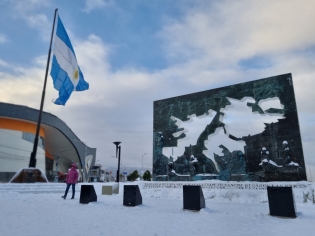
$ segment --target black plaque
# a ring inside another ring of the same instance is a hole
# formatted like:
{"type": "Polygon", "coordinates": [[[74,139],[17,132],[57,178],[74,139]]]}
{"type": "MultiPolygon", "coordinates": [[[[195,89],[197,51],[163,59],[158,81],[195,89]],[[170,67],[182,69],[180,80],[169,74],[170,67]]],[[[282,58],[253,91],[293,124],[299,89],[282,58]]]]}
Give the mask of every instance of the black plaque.
{"type": "Polygon", "coordinates": [[[296,218],[296,214],[294,197],[292,189],[292,187],[267,187],[268,198],[269,204],[270,215],[275,216],[280,216],[285,217],[296,218]]]}
{"type": "Polygon", "coordinates": [[[123,205],[126,206],[134,206],[141,205],[142,203],[142,198],[141,193],[139,189],[138,185],[124,185],[124,190],[123,205]]]}
{"type": "Polygon", "coordinates": [[[183,208],[189,210],[197,210],[199,211],[200,209],[205,207],[205,200],[201,186],[189,185],[184,185],[183,188],[183,208]]]}
{"type": "Polygon", "coordinates": [[[80,199],[80,203],[84,204],[88,204],[90,202],[96,202],[97,200],[97,196],[93,185],[81,185],[80,199]]]}

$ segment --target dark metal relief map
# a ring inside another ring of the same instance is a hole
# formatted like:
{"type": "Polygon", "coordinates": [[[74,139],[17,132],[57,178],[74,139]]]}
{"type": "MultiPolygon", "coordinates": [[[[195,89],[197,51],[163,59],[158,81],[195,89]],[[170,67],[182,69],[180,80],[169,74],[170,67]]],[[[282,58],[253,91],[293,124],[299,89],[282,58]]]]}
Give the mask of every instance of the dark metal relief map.
{"type": "Polygon", "coordinates": [[[287,181],[306,180],[305,166],[296,104],[291,73],[276,76],[180,96],[161,100],[154,102],[153,149],[153,181],[190,181],[214,179],[230,181],[287,181]]]}

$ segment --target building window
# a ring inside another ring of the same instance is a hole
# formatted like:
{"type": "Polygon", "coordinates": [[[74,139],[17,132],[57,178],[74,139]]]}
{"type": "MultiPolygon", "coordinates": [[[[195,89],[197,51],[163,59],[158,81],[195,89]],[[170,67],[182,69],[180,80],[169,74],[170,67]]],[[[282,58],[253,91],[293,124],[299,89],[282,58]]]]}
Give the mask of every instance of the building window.
{"type": "MultiPolygon", "coordinates": [[[[32,143],[34,143],[35,138],[35,134],[30,133],[26,132],[22,132],[22,139],[23,139],[32,143]]],[[[38,142],[38,146],[44,149],[44,138],[42,137],[40,137],[38,142]]]]}

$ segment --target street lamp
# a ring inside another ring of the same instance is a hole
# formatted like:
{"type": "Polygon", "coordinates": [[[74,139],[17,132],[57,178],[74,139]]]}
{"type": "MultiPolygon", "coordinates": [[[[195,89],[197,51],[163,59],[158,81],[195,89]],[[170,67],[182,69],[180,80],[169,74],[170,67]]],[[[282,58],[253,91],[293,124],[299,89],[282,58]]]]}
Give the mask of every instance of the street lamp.
{"type": "Polygon", "coordinates": [[[118,145],[122,142],[117,141],[116,142],[112,142],[116,145],[116,159],[118,154],[118,168],[117,172],[116,177],[117,182],[119,183],[119,179],[120,167],[120,160],[121,150],[121,146],[118,145]]]}
{"type": "MultiPolygon", "coordinates": [[[[124,171],[125,169],[126,168],[124,164],[122,164],[122,160],[120,160],[120,169],[122,169],[121,166],[123,166],[124,167],[124,171]]],[[[113,156],[112,156],[110,157],[117,158],[113,156]]]]}
{"type": "Polygon", "coordinates": [[[142,156],[142,168],[141,169],[143,175],[143,156],[147,154],[145,152],[142,156]]]}

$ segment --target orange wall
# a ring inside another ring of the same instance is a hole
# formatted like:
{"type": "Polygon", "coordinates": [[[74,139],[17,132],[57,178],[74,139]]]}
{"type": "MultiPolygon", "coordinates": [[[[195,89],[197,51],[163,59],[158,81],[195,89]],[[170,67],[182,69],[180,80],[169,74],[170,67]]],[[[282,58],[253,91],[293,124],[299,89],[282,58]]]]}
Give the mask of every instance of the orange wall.
{"type": "Polygon", "coordinates": [[[46,151],[45,152],[45,156],[52,160],[54,160],[54,159],[50,153],[46,151]]]}
{"type": "MultiPolygon", "coordinates": [[[[36,130],[37,124],[34,124],[19,120],[17,120],[6,118],[1,118],[0,116],[0,129],[4,129],[13,130],[31,133],[34,134],[36,134],[36,130]]],[[[41,126],[40,128],[39,135],[45,139],[45,131],[41,126]]],[[[45,152],[45,156],[53,160],[55,160],[54,159],[51,154],[46,151],[45,152]]]]}
{"type": "MultiPolygon", "coordinates": [[[[6,129],[20,131],[36,134],[36,129],[37,125],[35,124],[29,123],[24,121],[11,119],[7,118],[0,118],[0,128],[2,129],[6,129]]],[[[41,126],[40,129],[39,135],[44,138],[45,138],[45,132],[43,128],[41,126]]]]}
{"type": "MultiPolygon", "coordinates": [[[[16,130],[17,131],[26,132],[34,134],[36,134],[36,130],[37,124],[33,124],[28,122],[6,118],[1,118],[0,116],[0,129],[16,130]]],[[[45,138],[45,131],[41,126],[40,128],[39,135],[44,138],[45,138]]],[[[46,150],[45,152],[45,156],[53,160],[54,160],[52,156],[46,150]]]]}

